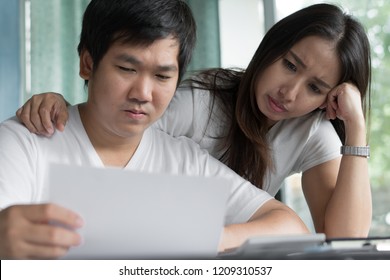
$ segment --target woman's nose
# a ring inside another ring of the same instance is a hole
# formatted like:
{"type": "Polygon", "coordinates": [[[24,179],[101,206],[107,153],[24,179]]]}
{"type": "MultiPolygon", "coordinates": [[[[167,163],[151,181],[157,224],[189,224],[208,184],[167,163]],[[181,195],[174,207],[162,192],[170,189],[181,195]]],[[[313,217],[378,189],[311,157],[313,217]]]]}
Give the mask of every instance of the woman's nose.
{"type": "Polygon", "coordinates": [[[300,82],[295,80],[285,84],[280,90],[280,93],[283,99],[290,102],[295,100],[297,96],[300,91],[300,86],[301,88],[300,82]]]}

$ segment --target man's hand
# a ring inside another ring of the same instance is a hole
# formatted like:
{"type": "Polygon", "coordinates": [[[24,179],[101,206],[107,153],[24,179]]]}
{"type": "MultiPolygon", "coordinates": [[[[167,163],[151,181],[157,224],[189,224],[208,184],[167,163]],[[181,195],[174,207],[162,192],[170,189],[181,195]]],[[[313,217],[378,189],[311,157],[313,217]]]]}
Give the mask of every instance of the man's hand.
{"type": "Polygon", "coordinates": [[[38,205],[17,205],[9,207],[0,211],[0,259],[51,259],[60,257],[66,254],[70,247],[79,245],[82,241],[80,235],[73,230],[82,226],[82,220],[78,215],[71,211],[54,204],[40,204],[38,205]]]}

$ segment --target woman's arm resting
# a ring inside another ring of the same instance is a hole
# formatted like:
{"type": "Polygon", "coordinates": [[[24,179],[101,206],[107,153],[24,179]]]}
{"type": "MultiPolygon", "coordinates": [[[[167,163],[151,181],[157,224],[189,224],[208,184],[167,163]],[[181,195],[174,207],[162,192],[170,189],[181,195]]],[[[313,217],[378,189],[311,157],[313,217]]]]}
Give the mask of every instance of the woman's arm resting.
{"type": "Polygon", "coordinates": [[[293,210],[275,199],[271,199],[258,209],[247,223],[229,225],[225,227],[222,238],[219,250],[222,251],[240,246],[243,243],[250,237],[265,235],[285,235],[306,234],[310,233],[306,226],[293,210]]]}
{"type": "Polygon", "coordinates": [[[328,238],[337,237],[367,237],[370,228],[372,212],[371,193],[368,175],[367,159],[365,158],[350,156],[344,156],[341,160],[339,158],[314,167],[303,173],[302,184],[306,200],[309,206],[313,221],[317,232],[324,232],[328,238]]]}
{"type": "Polygon", "coordinates": [[[51,92],[52,93],[43,93],[34,95],[20,108],[16,111],[16,115],[21,122],[33,133],[49,136],[53,134],[55,129],[63,131],[68,119],[67,105],[70,105],[60,94],[51,92]]]}
{"type": "MultiPolygon", "coordinates": [[[[367,157],[357,156],[345,155],[340,159],[333,160],[312,168],[303,174],[302,184],[306,199],[309,205],[317,231],[323,232],[329,237],[366,237],[369,231],[372,217],[372,205],[371,192],[368,168],[368,161],[367,157]]],[[[350,146],[366,146],[366,126],[361,104],[360,93],[354,85],[345,83],[332,90],[328,97],[330,103],[327,107],[327,114],[330,119],[338,118],[344,121],[346,134],[345,145],[350,146]]]]}

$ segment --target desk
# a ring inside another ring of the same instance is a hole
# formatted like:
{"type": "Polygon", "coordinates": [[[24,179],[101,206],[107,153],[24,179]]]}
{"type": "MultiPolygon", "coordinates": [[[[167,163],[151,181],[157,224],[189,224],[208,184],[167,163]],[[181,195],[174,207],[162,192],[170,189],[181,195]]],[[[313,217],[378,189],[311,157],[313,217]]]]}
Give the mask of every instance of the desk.
{"type": "Polygon", "coordinates": [[[220,254],[217,258],[224,259],[252,259],[275,260],[390,260],[390,237],[362,238],[355,238],[326,240],[324,234],[316,234],[305,236],[284,236],[264,238],[260,237],[256,239],[249,240],[240,247],[232,251],[220,254]]]}

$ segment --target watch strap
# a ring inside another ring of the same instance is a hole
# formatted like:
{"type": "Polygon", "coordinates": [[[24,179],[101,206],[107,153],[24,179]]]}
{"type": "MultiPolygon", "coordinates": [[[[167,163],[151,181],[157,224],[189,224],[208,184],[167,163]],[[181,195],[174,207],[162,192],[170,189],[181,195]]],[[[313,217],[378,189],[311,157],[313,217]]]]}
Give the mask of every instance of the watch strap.
{"type": "Polygon", "coordinates": [[[341,150],[340,151],[342,155],[359,156],[369,158],[370,156],[370,147],[368,146],[341,146],[341,150]]]}

